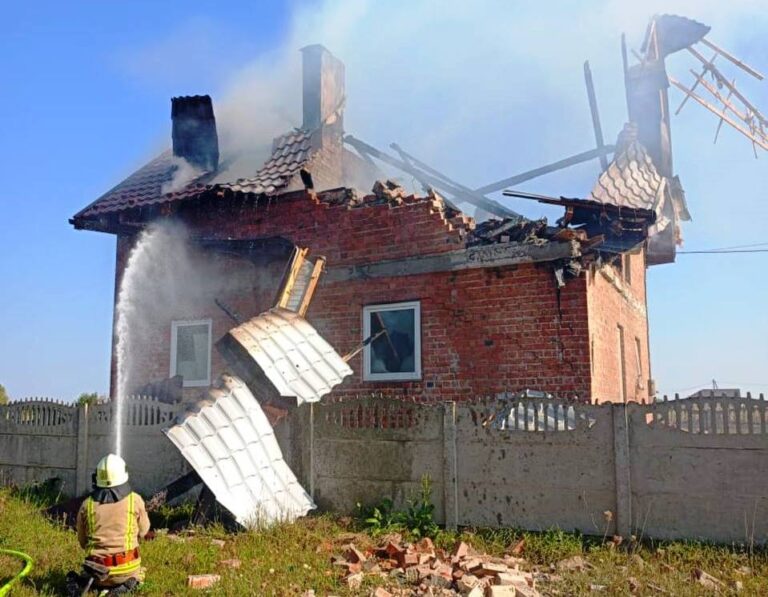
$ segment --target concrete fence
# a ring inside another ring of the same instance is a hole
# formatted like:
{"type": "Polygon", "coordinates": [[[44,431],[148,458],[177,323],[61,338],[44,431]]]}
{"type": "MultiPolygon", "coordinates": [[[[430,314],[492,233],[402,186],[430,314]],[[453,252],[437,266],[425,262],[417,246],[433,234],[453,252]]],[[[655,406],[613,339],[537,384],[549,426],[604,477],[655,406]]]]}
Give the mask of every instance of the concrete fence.
{"type": "MultiPolygon", "coordinates": [[[[23,485],[58,476],[62,480],[64,493],[79,496],[91,487],[91,475],[99,459],[115,449],[113,427],[114,407],[112,403],[79,406],[46,399],[31,399],[0,406],[0,483],[23,485]]],[[[161,429],[170,425],[177,412],[178,407],[159,402],[151,397],[130,397],[124,403],[124,453],[130,469],[132,485],[138,492],[150,493],[187,471],[187,466],[182,456],[162,434],[161,429]]]]}
{"type": "MultiPolygon", "coordinates": [[[[428,405],[376,397],[298,407],[274,429],[288,462],[322,509],[351,513],[358,503],[371,504],[389,496],[400,506],[418,491],[423,474],[431,477],[437,519],[449,526],[518,527],[536,531],[555,527],[600,535],[605,533],[663,538],[687,538],[722,542],[765,543],[768,538],[768,410],[763,399],[701,398],[652,404],[576,404],[547,399],[520,399],[509,396],[481,402],[428,405]]],[[[83,493],[90,487],[90,475],[100,457],[113,448],[111,403],[82,408],[38,399],[0,407],[0,481],[22,484],[59,476],[68,493],[83,493]]],[[[188,470],[181,455],[162,434],[180,408],[148,399],[133,398],[125,403],[124,451],[136,490],[148,495],[188,470]]]]}
{"type": "Polygon", "coordinates": [[[548,399],[498,399],[486,402],[432,406],[368,397],[357,401],[315,405],[293,426],[306,431],[294,440],[294,463],[321,508],[352,512],[358,502],[371,504],[386,496],[401,504],[417,491],[422,474],[431,475],[437,517],[448,526],[516,527],[540,531],[554,527],[600,535],[611,533],[667,539],[684,538],[722,542],[765,543],[768,538],[768,416],[764,400],[704,398],[652,404],[571,404],[548,399]]]}

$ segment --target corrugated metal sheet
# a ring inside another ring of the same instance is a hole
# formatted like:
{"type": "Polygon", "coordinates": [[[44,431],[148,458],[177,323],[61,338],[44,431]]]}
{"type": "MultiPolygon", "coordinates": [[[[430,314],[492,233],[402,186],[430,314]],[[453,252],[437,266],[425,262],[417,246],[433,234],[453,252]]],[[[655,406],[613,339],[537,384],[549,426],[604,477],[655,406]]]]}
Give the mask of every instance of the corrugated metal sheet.
{"type": "Polygon", "coordinates": [[[352,369],[303,317],[288,309],[274,308],[231,330],[228,335],[247,352],[282,396],[297,398],[299,404],[306,402],[315,402],[328,393],[347,376],[352,374],[352,369]]]}
{"type": "Polygon", "coordinates": [[[165,432],[213,493],[218,501],[234,515],[239,523],[248,526],[293,519],[304,515],[315,506],[284,460],[270,423],[253,394],[239,378],[222,376],[223,388],[211,391],[212,402],[204,403],[198,412],[189,414],[180,422],[165,432]]]}

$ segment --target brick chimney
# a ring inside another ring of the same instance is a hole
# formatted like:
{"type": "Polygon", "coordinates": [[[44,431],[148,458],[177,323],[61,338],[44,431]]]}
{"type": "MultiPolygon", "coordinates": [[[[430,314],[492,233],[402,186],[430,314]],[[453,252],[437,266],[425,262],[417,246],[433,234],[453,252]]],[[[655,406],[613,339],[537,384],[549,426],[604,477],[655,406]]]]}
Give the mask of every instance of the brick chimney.
{"type": "Polygon", "coordinates": [[[173,151],[174,156],[183,158],[196,168],[208,172],[213,172],[218,168],[219,154],[218,140],[214,113],[210,96],[188,96],[172,98],[172,129],[173,151]]]}
{"type": "Polygon", "coordinates": [[[343,128],[343,111],[345,95],[344,82],[344,64],[330,53],[325,47],[319,44],[314,44],[302,48],[303,68],[303,128],[312,131],[321,128],[329,127],[338,131],[339,136],[343,128]]]}

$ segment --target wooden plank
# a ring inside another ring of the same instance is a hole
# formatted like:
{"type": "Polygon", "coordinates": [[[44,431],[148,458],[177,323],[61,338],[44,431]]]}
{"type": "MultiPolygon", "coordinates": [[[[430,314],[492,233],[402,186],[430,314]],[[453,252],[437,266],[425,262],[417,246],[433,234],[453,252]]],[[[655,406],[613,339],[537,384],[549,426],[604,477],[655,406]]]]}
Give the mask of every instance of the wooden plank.
{"type": "MultiPolygon", "coordinates": [[[[695,83],[693,85],[690,90],[693,92],[695,91],[700,81],[706,74],[709,68],[714,62],[717,57],[717,54],[715,54],[707,65],[704,65],[703,69],[700,75],[691,69],[696,79],[695,83]]],[[[675,115],[679,115],[684,106],[687,102],[690,96],[686,95],[682,100],[676,111],[675,110],[675,115]]]]}
{"type": "Polygon", "coordinates": [[[737,123],[722,111],[718,109],[702,98],[692,92],[676,80],[671,77],[669,77],[670,82],[703,106],[712,112],[752,141],[764,149],[768,151],[768,143],[765,142],[757,138],[750,132],[737,123]]]}
{"type": "Polygon", "coordinates": [[[302,264],[308,251],[308,248],[297,248],[292,262],[290,271],[287,277],[276,306],[285,309],[290,299],[291,292],[296,282],[296,279],[301,269],[302,264]]]}
{"type": "Polygon", "coordinates": [[[543,262],[580,256],[580,251],[576,242],[558,243],[548,243],[542,246],[514,242],[485,245],[443,253],[403,259],[382,261],[369,264],[352,266],[339,266],[328,268],[325,278],[331,282],[355,280],[364,280],[369,278],[392,277],[468,269],[499,267],[526,263],[543,262]]]}
{"type": "MultiPolygon", "coordinates": [[[[727,88],[763,123],[768,122],[758,109],[733,85],[725,77],[717,68],[710,64],[709,71],[712,72],[720,83],[727,88]]],[[[702,55],[692,48],[688,47],[688,51],[704,64],[706,64],[706,60],[702,55]]]]}
{"type": "Polygon", "coordinates": [[[325,257],[318,257],[316,261],[307,287],[299,307],[298,312],[300,316],[304,317],[308,309],[320,277],[324,269],[326,261],[325,257]]]}
{"type": "Polygon", "coordinates": [[[715,45],[714,43],[704,38],[699,41],[718,53],[728,60],[759,80],[763,80],[764,76],[760,73],[746,64],[742,61],[736,58],[729,53],[715,45]]]}

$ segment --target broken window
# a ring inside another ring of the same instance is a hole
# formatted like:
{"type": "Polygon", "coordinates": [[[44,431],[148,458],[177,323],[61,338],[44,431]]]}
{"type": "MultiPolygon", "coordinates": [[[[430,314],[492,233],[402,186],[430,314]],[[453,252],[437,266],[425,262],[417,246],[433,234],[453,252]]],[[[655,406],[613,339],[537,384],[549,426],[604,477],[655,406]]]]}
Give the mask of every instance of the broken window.
{"type": "Polygon", "coordinates": [[[420,305],[418,301],[366,306],[363,311],[363,339],[374,338],[364,349],[364,379],[371,381],[403,381],[421,379],[421,356],[420,305]]]}
{"type": "Polygon", "coordinates": [[[171,367],[170,376],[179,375],[183,377],[183,386],[188,387],[210,386],[211,331],[211,320],[201,320],[197,321],[172,321],[171,348],[171,367]]]}

